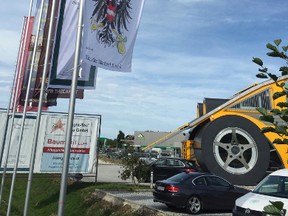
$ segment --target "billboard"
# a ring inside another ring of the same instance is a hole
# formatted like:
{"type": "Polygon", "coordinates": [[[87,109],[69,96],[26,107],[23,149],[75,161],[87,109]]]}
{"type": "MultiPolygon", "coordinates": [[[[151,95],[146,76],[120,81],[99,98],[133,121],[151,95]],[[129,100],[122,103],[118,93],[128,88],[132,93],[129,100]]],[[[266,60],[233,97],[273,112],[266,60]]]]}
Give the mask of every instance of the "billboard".
{"type": "MultiPolygon", "coordinates": [[[[35,162],[34,169],[34,173],[62,173],[67,121],[67,114],[55,113],[43,113],[41,119],[39,131],[35,162]]],[[[97,143],[99,136],[101,117],[98,115],[81,115],[75,114],[73,124],[73,129],[71,143],[70,155],[69,172],[72,173],[95,173],[95,167],[97,143]]],[[[18,171],[28,171],[31,155],[34,131],[34,126],[36,122],[36,117],[32,113],[28,113],[25,123],[18,166],[18,171]]],[[[18,147],[18,143],[22,118],[21,115],[17,115],[14,120],[12,132],[12,137],[7,164],[7,170],[10,171],[14,169],[16,156],[18,147]]],[[[3,170],[6,158],[8,146],[7,140],[6,138],[1,165],[1,170],[3,170]]],[[[0,137],[5,135],[4,122],[0,122],[0,137]]],[[[0,118],[5,118],[6,113],[0,111],[0,118]]]]}

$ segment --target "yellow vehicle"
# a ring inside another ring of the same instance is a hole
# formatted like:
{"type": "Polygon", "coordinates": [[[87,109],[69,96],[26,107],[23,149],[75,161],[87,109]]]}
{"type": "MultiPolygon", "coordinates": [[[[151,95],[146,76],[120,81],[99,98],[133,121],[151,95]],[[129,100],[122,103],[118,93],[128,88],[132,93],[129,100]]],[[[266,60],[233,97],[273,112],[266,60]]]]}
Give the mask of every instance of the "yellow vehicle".
{"type": "MultiPolygon", "coordinates": [[[[276,92],[282,91],[273,80],[268,80],[258,84],[253,85],[237,93],[230,98],[226,99],[217,99],[205,98],[202,104],[198,104],[198,114],[197,118],[172,132],[163,139],[167,139],[171,136],[189,129],[189,139],[182,142],[182,157],[189,159],[196,159],[201,168],[206,171],[220,175],[234,184],[245,185],[255,185],[270,171],[284,167],[288,169],[288,145],[282,144],[273,144],[273,142],[278,135],[274,133],[261,133],[260,129],[266,126],[271,126],[270,123],[259,120],[260,114],[256,109],[258,107],[263,107],[269,110],[276,108],[276,104],[280,102],[286,102],[286,97],[281,97],[275,100],[272,99],[272,95],[276,92]]],[[[279,82],[288,82],[288,76],[279,77],[279,82]]],[[[157,141],[145,147],[147,149],[159,142],[157,141]]],[[[277,121],[281,121],[280,117],[277,121]]]]}

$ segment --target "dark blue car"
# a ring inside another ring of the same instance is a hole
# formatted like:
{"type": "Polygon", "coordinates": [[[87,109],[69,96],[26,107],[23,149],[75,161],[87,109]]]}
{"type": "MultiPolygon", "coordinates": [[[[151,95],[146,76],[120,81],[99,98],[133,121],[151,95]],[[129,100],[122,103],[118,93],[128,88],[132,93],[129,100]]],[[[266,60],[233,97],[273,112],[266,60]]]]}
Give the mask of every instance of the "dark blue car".
{"type": "Polygon", "coordinates": [[[155,187],[153,193],[153,198],[154,202],[160,202],[165,204],[169,207],[176,208],[185,208],[189,213],[193,214],[197,214],[204,210],[228,210],[232,212],[233,207],[236,199],[249,192],[250,191],[233,185],[224,179],[220,177],[213,174],[208,173],[194,172],[183,172],[164,180],[155,182],[155,187]]]}

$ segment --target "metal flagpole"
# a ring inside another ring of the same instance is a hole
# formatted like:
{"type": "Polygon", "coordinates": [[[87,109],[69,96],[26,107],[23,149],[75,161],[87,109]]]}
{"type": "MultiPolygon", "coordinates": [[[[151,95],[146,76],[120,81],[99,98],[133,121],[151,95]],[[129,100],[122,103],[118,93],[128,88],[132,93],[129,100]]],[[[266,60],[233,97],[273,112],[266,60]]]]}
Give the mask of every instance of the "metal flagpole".
{"type": "MultiPolygon", "coordinates": [[[[18,56],[15,69],[14,75],[11,88],[9,101],[8,103],[5,121],[4,130],[5,131],[1,141],[2,145],[0,151],[1,151],[0,156],[0,164],[2,164],[4,150],[5,146],[6,138],[6,134],[8,130],[9,119],[11,104],[13,96],[13,90],[15,87],[16,85],[16,88],[14,92],[15,98],[13,106],[15,104],[18,97],[19,86],[19,82],[15,85],[17,77],[17,72],[19,71],[19,66],[18,62],[20,62],[21,52],[23,43],[22,42],[23,35],[24,31],[25,21],[26,18],[24,16],[22,27],[22,31],[21,35],[20,40],[18,51],[18,56]]],[[[8,160],[8,156],[7,158],[4,162],[3,165],[4,165],[3,170],[1,183],[0,196],[0,207],[1,205],[3,192],[4,188],[4,184],[6,175],[6,167],[7,169],[6,163],[7,165],[6,161],[8,160]]],[[[7,151],[7,157],[9,154],[9,150],[10,146],[7,142],[8,146],[6,153],[7,151]]],[[[12,133],[12,129],[10,126],[10,131],[9,129],[10,134],[12,133]]],[[[15,110],[16,106],[15,107],[11,110],[15,110]]],[[[12,124],[13,126],[13,123],[14,119],[13,119],[12,124]]],[[[19,74],[18,76],[20,76],[20,72],[19,74]]]]}
{"type": "MultiPolygon", "coordinates": [[[[20,61],[20,57],[21,57],[20,53],[22,49],[22,44],[21,42],[23,37],[25,22],[25,18],[24,16],[22,24],[22,28],[20,40],[18,48],[16,66],[15,64],[15,69],[13,77],[12,86],[10,92],[9,102],[8,102],[6,115],[4,128],[5,128],[4,136],[2,138],[0,143],[2,143],[2,145],[0,151],[0,164],[2,163],[4,147],[5,143],[6,136],[9,119],[8,117],[10,112],[10,107],[11,109],[12,104],[11,104],[13,96],[13,89],[15,89],[14,94],[15,96],[16,94],[15,83],[16,83],[18,68],[18,62],[20,61]]],[[[0,201],[1,203],[1,199],[0,201]]],[[[18,85],[17,86],[18,88],[18,85]]],[[[18,89],[19,91],[19,88],[18,89]]]]}
{"type": "Polygon", "coordinates": [[[42,106],[45,90],[46,82],[46,78],[48,69],[48,65],[50,50],[51,39],[53,27],[55,12],[55,10],[56,0],[53,0],[52,3],[50,19],[49,26],[49,30],[47,40],[45,57],[41,83],[41,87],[39,100],[38,107],[36,122],[34,134],[34,138],[32,146],[31,156],[30,161],[29,172],[28,181],[27,185],[25,202],[23,215],[26,216],[28,212],[30,193],[31,193],[32,179],[36,154],[38,138],[41,119],[42,110],[43,104],[42,106]]]}
{"type": "MultiPolygon", "coordinates": [[[[98,131],[97,129],[98,135],[98,136],[96,148],[97,148],[96,151],[96,157],[95,172],[95,179],[94,183],[97,183],[98,179],[98,173],[99,157],[99,149],[100,151],[99,146],[100,139],[101,129],[101,116],[100,118],[99,122],[100,121],[98,125],[98,131]]],[[[105,147],[106,141],[106,137],[104,140],[103,146],[105,147]]]]}
{"type": "Polygon", "coordinates": [[[67,125],[66,132],[66,137],[64,153],[63,166],[61,178],[61,183],[59,200],[58,207],[58,216],[63,216],[64,214],[64,210],[66,194],[67,186],[67,179],[69,168],[70,151],[71,145],[70,147],[71,141],[74,115],[75,107],[75,100],[77,87],[77,83],[79,72],[80,61],[81,39],[82,33],[83,11],[83,5],[85,1],[86,0],[79,0],[79,6],[78,25],[77,36],[76,40],[74,64],[73,72],[73,76],[71,86],[71,93],[69,103],[69,109],[67,125]]]}
{"type": "Polygon", "coordinates": [[[39,19],[38,23],[37,30],[33,52],[32,58],[31,65],[26,93],[24,108],[20,130],[20,133],[18,143],[18,147],[16,155],[15,165],[14,167],[12,179],[8,205],[7,212],[7,216],[11,215],[10,214],[14,189],[15,182],[18,164],[19,162],[20,153],[22,141],[23,133],[24,128],[28,102],[29,96],[29,91],[31,87],[32,78],[34,65],[36,54],[38,41],[41,23],[42,18],[42,14],[44,5],[44,1],[42,1],[41,6],[39,19]]]}
{"type": "MultiPolygon", "coordinates": [[[[19,73],[18,79],[17,81],[16,88],[14,96],[12,112],[11,123],[8,130],[9,132],[8,136],[7,149],[6,158],[3,165],[4,165],[4,167],[2,177],[0,193],[0,203],[1,205],[2,196],[4,188],[5,179],[6,175],[7,165],[8,161],[12,135],[13,127],[15,116],[17,99],[19,94],[20,78],[20,74],[22,73],[19,73]]],[[[24,54],[25,49],[26,51],[26,44],[29,26],[30,24],[30,20],[33,4],[33,0],[31,0],[30,3],[28,17],[28,19],[26,20],[26,24],[27,22],[25,33],[24,40],[22,43],[23,45],[24,46],[19,49],[21,51],[22,49],[22,53],[20,61],[20,67],[19,65],[19,61],[20,55],[18,58],[17,67],[17,71],[19,71],[21,72],[23,68],[24,54]]],[[[20,46],[22,46],[21,43],[20,46]]],[[[3,144],[4,146],[4,141],[3,144]]]]}

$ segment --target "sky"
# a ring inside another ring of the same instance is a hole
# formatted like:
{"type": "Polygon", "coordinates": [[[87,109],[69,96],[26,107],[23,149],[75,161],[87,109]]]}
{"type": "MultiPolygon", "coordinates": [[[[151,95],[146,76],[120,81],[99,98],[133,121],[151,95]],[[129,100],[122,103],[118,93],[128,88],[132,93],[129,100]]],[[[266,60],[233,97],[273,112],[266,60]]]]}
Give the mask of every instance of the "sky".
{"type": "MultiPolygon", "coordinates": [[[[132,72],[128,73],[118,72],[99,69],[98,72],[95,90],[85,90],[84,100],[76,99],[75,113],[88,114],[100,114],[102,119],[101,130],[101,137],[116,138],[120,129],[126,135],[133,135],[135,131],[153,131],[168,132],[172,131],[196,118],[197,103],[202,102],[204,98],[228,98],[237,92],[257,82],[262,82],[256,76],[259,68],[252,61],[252,57],[260,57],[271,70],[276,72],[284,63],[276,59],[266,56],[267,51],[266,44],[281,38],[283,45],[288,45],[288,1],[284,0],[146,0],[134,48],[132,63],[132,72]]],[[[7,108],[15,69],[23,17],[28,15],[30,0],[13,0],[13,4],[6,0],[1,0],[0,19],[0,108],[7,108]]],[[[50,107],[50,111],[68,112],[68,99],[58,100],[58,107],[50,107]]]]}

